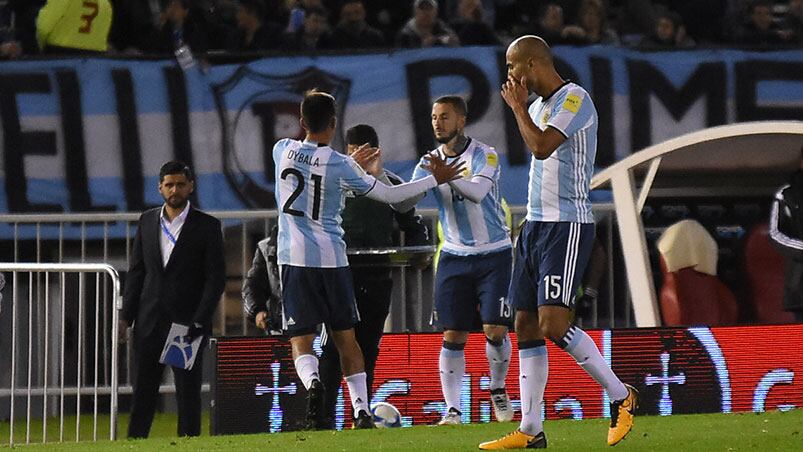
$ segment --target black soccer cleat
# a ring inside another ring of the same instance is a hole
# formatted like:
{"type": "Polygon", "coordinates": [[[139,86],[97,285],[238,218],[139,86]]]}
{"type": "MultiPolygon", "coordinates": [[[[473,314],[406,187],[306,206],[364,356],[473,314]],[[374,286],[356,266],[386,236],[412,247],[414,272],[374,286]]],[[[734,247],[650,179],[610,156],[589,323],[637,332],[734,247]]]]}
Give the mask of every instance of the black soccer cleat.
{"type": "Polygon", "coordinates": [[[364,410],[360,410],[357,416],[354,421],[353,428],[356,429],[372,429],[377,428],[372,417],[369,413],[364,410]]]}
{"type": "Polygon", "coordinates": [[[307,396],[307,407],[306,418],[304,428],[310,430],[317,430],[326,429],[327,427],[324,417],[324,408],[325,392],[323,384],[318,379],[314,379],[310,385],[307,396]]]}

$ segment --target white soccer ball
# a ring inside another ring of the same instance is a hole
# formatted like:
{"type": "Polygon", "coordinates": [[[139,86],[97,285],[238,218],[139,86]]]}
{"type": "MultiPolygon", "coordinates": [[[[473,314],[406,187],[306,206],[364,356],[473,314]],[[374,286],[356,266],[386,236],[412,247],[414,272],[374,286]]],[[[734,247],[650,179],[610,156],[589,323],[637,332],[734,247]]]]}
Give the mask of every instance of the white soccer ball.
{"type": "Polygon", "coordinates": [[[378,402],[371,405],[370,409],[375,425],[379,428],[390,428],[401,427],[401,415],[398,409],[390,403],[384,402],[378,402]]]}

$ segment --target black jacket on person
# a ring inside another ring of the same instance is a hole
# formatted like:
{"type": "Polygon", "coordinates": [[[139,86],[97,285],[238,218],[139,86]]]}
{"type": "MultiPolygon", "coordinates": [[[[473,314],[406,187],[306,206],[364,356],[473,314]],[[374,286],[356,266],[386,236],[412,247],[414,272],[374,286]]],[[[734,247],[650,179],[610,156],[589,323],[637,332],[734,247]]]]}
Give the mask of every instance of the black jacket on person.
{"type": "MultiPolygon", "coordinates": [[[[159,361],[163,347],[172,323],[187,325],[199,324],[204,335],[210,335],[212,319],[225,285],[225,264],[221,225],[219,220],[190,206],[189,211],[166,266],[163,263],[160,238],[163,233],[160,216],[161,207],[149,210],[141,215],[133,245],[128,274],[125,283],[121,318],[133,324],[133,369],[132,374],[133,394],[128,430],[128,438],[143,438],[149,435],[164,367],[159,361]]],[[[201,392],[203,345],[201,345],[191,370],[171,367],[175,380],[179,436],[196,436],[200,434],[202,402],[201,392]]]]}
{"type": "Polygon", "coordinates": [[[790,177],[790,183],[783,186],[776,193],[772,204],[769,227],[771,239],[787,259],[784,296],[784,308],[789,311],[803,311],[803,170],[799,170],[790,177]]]}
{"type": "Polygon", "coordinates": [[[243,309],[249,319],[253,322],[260,311],[268,312],[268,330],[282,332],[282,306],[281,279],[276,257],[277,253],[277,244],[278,226],[273,226],[268,237],[258,242],[251,266],[246,275],[243,284],[242,291],[243,309]]]}
{"type": "Polygon", "coordinates": [[[148,210],[141,215],[130,259],[130,266],[125,282],[121,318],[133,323],[135,344],[138,340],[158,332],[164,340],[172,322],[188,325],[199,323],[207,335],[211,333],[212,317],[218,304],[225,285],[225,265],[221,227],[219,220],[190,206],[186,219],[167,265],[163,266],[160,239],[162,232],[160,221],[161,207],[148,210]]]}

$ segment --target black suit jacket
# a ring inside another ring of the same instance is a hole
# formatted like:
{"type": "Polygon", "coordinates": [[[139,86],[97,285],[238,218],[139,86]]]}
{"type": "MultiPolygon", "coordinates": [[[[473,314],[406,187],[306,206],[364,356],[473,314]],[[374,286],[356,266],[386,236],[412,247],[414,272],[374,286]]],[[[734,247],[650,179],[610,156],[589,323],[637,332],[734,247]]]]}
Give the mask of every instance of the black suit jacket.
{"type": "Polygon", "coordinates": [[[220,220],[191,207],[167,265],[163,267],[160,240],[161,228],[160,207],[146,211],[141,215],[130,260],[130,267],[125,283],[121,317],[134,325],[134,338],[136,342],[154,334],[166,335],[172,322],[188,325],[195,323],[202,325],[205,333],[210,335],[212,317],[224,288],[225,280],[225,264],[220,220]]]}

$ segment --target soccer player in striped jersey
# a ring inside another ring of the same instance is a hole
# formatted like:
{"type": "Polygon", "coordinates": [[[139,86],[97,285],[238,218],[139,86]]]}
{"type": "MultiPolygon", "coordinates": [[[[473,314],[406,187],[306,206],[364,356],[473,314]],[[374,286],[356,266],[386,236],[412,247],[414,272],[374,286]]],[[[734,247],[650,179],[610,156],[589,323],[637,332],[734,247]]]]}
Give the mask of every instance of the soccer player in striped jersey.
{"type": "Polygon", "coordinates": [[[562,79],[555,69],[549,47],[541,38],[529,35],[518,38],[509,45],[506,55],[508,77],[502,88],[502,97],[514,113],[520,132],[532,155],[529,183],[529,201],[527,219],[516,244],[514,269],[510,289],[511,304],[516,310],[515,326],[519,347],[522,419],[518,430],[500,439],[479,444],[481,449],[546,448],[546,441],[541,420],[541,406],[548,373],[548,364],[545,343],[545,337],[571,355],[584,370],[604,387],[611,402],[611,420],[608,436],[608,445],[617,444],[631,429],[638,396],[634,388],[621,382],[600,353],[593,340],[583,330],[571,324],[576,286],[581,278],[593,245],[594,225],[588,194],[596,151],[597,113],[589,94],[577,84],[562,79]],[[539,97],[527,108],[529,92],[535,92],[539,97]]]}
{"type": "Polygon", "coordinates": [[[313,91],[306,94],[301,104],[301,124],[306,132],[305,140],[282,139],[275,144],[273,151],[275,166],[275,196],[279,212],[277,262],[280,267],[283,303],[283,326],[290,339],[297,374],[307,390],[307,428],[325,428],[323,417],[324,390],[318,374],[318,360],[311,347],[319,324],[326,324],[332,332],[332,339],[340,354],[342,370],[350,393],[356,428],[374,428],[369,411],[363,355],[355,339],[353,327],[359,318],[341,225],[341,213],[347,193],[393,204],[409,199],[457,177],[463,166],[457,163],[448,164],[434,156],[423,164],[428,176],[414,182],[389,187],[363,171],[355,159],[367,165],[379,156],[379,151],[364,145],[351,157],[334,150],[328,145],[335,133],[336,119],[335,99],[327,93],[313,91]]]}
{"type": "MultiPolygon", "coordinates": [[[[512,420],[513,412],[505,387],[511,352],[508,330],[512,325],[512,312],[507,299],[512,263],[512,247],[499,192],[500,167],[498,154],[494,148],[465,135],[467,104],[460,96],[443,96],[433,103],[431,120],[435,136],[440,145],[423,158],[435,156],[453,162],[464,162],[466,168],[461,178],[431,189],[439,208],[439,218],[444,234],[444,242],[437,268],[435,286],[435,309],[433,318],[443,330],[443,344],[439,359],[439,370],[446,411],[439,425],[460,424],[462,415],[460,394],[465,367],[464,349],[469,331],[475,327],[478,308],[486,339],[486,355],[489,363],[490,383],[490,396],[497,420],[504,422],[512,420]]],[[[416,181],[428,175],[419,165],[414,172],[412,180],[416,181]]]]}

